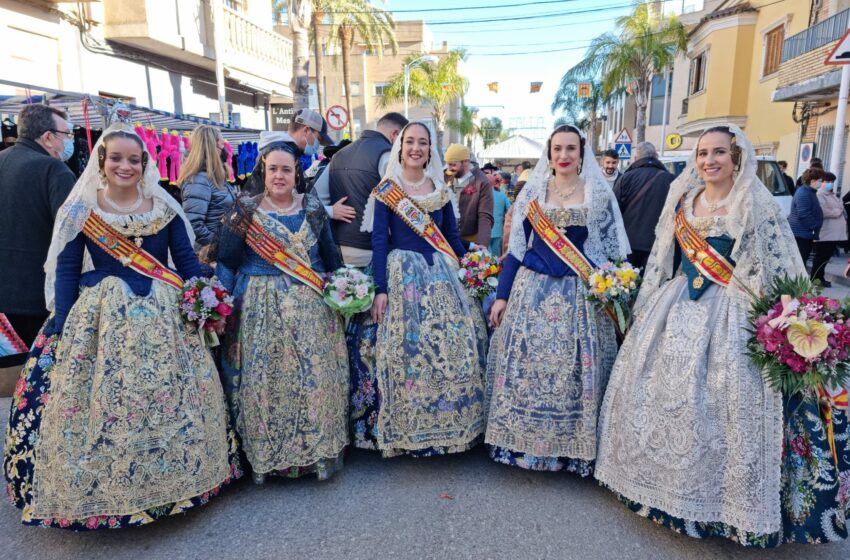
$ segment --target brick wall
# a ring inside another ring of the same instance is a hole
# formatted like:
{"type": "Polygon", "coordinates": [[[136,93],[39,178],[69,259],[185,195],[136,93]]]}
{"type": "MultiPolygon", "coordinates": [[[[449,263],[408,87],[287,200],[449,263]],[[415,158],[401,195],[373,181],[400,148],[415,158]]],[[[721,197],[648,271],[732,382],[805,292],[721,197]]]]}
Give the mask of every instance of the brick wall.
{"type": "Polygon", "coordinates": [[[818,118],[816,115],[812,115],[808,121],[806,129],[801,139],[801,143],[815,142],[818,125],[818,118]]]}
{"type": "Polygon", "coordinates": [[[781,64],[778,79],[777,88],[781,88],[793,84],[825,74],[834,71],[836,67],[823,64],[824,60],[838,41],[834,41],[781,64]]]}

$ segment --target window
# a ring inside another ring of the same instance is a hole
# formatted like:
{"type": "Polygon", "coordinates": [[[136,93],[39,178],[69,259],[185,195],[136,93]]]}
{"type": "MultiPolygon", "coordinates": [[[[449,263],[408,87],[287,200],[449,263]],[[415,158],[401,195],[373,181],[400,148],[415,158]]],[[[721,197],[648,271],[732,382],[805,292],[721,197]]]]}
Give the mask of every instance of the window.
{"type": "Polygon", "coordinates": [[[383,96],[385,91],[389,85],[389,82],[376,82],[374,85],[374,96],[383,96]]]}
{"type": "Polygon", "coordinates": [[[240,13],[246,13],[246,8],[247,0],[224,0],[224,6],[230,9],[240,13]]]}
{"type": "MultiPolygon", "coordinates": [[[[665,118],[661,118],[664,113],[665,91],[665,83],[668,83],[664,75],[657,74],[652,78],[649,121],[649,126],[655,126],[669,123],[670,104],[672,104],[672,99],[668,94],[668,105],[665,118]]],[[[672,91],[672,78],[668,85],[668,93],[672,91]]]]}
{"type": "Polygon", "coordinates": [[[764,36],[764,59],[762,76],[768,76],[778,72],[781,60],[785,29],[783,24],[769,31],[764,36]]]}
{"type": "Polygon", "coordinates": [[[707,52],[705,51],[691,59],[689,87],[689,94],[694,94],[703,91],[705,87],[705,80],[707,57],[707,52]]]}
{"type": "MultiPolygon", "coordinates": [[[[351,96],[354,97],[360,96],[360,81],[351,81],[351,96]]],[[[346,92],[345,84],[343,82],[342,87],[342,95],[345,96],[346,92]]]]}

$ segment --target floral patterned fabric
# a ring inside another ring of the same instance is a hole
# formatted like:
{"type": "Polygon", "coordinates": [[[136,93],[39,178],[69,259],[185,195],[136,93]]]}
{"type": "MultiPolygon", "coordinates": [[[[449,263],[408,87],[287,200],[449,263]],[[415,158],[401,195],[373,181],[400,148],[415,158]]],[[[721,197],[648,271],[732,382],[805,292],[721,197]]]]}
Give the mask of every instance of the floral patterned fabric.
{"type": "Polygon", "coordinates": [[[847,538],[850,515],[850,433],[847,411],[835,408],[832,411],[837,456],[833,456],[826,434],[824,421],[815,398],[803,399],[797,395],[786,404],[781,500],[782,506],[782,531],[762,534],[743,531],[724,523],[685,520],[620,496],[621,500],[633,511],[679,533],[698,538],[723,537],[745,546],[760,547],[774,547],[784,543],[823,543],[840,541],[847,538]]]}
{"type": "Polygon", "coordinates": [[[575,276],[553,277],[522,267],[518,273],[505,314],[503,323],[494,334],[489,356],[488,373],[494,383],[485,441],[491,446],[491,456],[495,461],[532,470],[565,470],[587,476],[591,474],[596,453],[596,423],[609,373],[616,357],[617,343],[613,323],[586,299],[584,286],[575,276]]]}
{"type": "Polygon", "coordinates": [[[394,250],[389,255],[388,266],[389,301],[386,316],[377,328],[364,320],[354,326],[348,342],[354,356],[352,398],[352,415],[356,446],[377,447],[387,457],[402,454],[425,456],[464,451],[477,443],[484,430],[484,381],[478,347],[487,348],[486,328],[476,329],[475,313],[481,315],[479,323],[483,326],[483,315],[479,306],[473,310],[456,277],[456,269],[440,256],[434,256],[434,265],[428,265],[422,255],[414,251],[394,250]],[[376,331],[374,350],[367,335],[376,331]]]}
{"type": "Polygon", "coordinates": [[[11,501],[23,510],[23,523],[80,530],[141,525],[202,505],[219,493],[222,486],[241,476],[235,433],[228,429],[227,411],[213,361],[193,327],[183,322],[178,313],[178,291],[156,282],[148,296],[136,296],[122,280],[110,276],[93,287],[84,287],[66,322],[61,339],[50,318],[35,343],[17,385],[6,436],[4,469],[11,501]]]}
{"type": "Polygon", "coordinates": [[[287,275],[255,276],[239,273],[236,278],[235,313],[229,319],[224,345],[223,372],[233,415],[248,460],[255,473],[295,477],[315,472],[320,479],[327,478],[343,465],[341,455],[348,441],[347,409],[348,405],[348,365],[342,321],[310,287],[292,281],[287,275]]]}

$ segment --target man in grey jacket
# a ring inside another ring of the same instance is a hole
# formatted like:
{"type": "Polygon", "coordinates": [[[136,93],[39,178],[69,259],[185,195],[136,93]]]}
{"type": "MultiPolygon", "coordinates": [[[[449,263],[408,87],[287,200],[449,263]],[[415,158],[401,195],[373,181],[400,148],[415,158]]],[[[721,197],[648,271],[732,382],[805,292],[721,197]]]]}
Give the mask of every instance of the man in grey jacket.
{"type": "MultiPolygon", "coordinates": [[[[44,294],[45,275],[43,267],[51,241],[54,221],[58,210],[69,194],[76,180],[70,169],[62,161],[63,154],[73,150],[73,135],[64,112],[46,105],[34,104],[24,108],[18,117],[19,139],[13,147],[0,152],[0,271],[0,313],[5,314],[13,328],[26,345],[30,346],[48,314],[44,294]]],[[[0,368],[23,363],[26,353],[0,359],[0,368]]]]}

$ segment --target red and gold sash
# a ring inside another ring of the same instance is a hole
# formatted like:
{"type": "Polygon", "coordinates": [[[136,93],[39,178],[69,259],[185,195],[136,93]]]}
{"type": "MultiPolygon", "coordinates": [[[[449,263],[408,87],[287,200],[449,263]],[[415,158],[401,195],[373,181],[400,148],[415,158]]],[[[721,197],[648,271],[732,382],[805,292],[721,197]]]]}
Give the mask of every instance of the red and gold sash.
{"type": "Polygon", "coordinates": [[[734,267],[730,262],[712,247],[688,222],[685,217],[685,196],[680,201],[675,220],[675,235],[684,254],[700,274],[692,283],[694,288],[699,289],[703,286],[703,277],[707,278],[717,284],[725,287],[729,285],[732,279],[734,267]]]}
{"type": "Polygon", "coordinates": [[[245,238],[248,246],[252,249],[262,258],[283,272],[300,281],[322,295],[325,285],[323,278],[312,269],[310,265],[289,251],[286,246],[259,223],[256,213],[250,224],[245,238]]]}
{"type": "Polygon", "coordinates": [[[183,287],[184,281],[179,275],[169,269],[148,252],[141,248],[117,231],[95,212],[91,212],[83,226],[82,232],[108,254],[117,260],[123,265],[132,269],[146,277],[163,282],[179,290],[183,287]]]}
{"type": "MultiPolygon", "coordinates": [[[[537,200],[532,200],[528,207],[527,216],[534,231],[555,254],[576,273],[581,280],[588,284],[590,276],[595,271],[593,266],[571,241],[556,228],[548,218],[537,200]]],[[[610,305],[605,305],[604,309],[615,325],[619,332],[619,322],[615,312],[610,305]]]]}
{"type": "Polygon", "coordinates": [[[594,268],[587,259],[566,236],[561,233],[548,218],[537,200],[533,200],[529,205],[527,215],[533,229],[552,251],[580,277],[585,283],[589,282],[590,275],[594,272],[594,268]]]}
{"type": "Polygon", "coordinates": [[[400,187],[390,180],[386,180],[372,191],[376,198],[385,204],[407,224],[410,228],[427,242],[436,250],[451,258],[458,265],[459,259],[442,233],[426,211],[420,208],[400,187]]]}
{"type": "Polygon", "coordinates": [[[835,439],[835,430],[833,420],[833,409],[836,408],[841,410],[848,411],[848,389],[842,389],[836,394],[832,394],[823,387],[819,385],[817,391],[821,414],[826,430],[826,434],[835,463],[838,464],[838,460],[835,439]]]}

